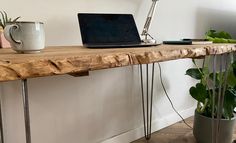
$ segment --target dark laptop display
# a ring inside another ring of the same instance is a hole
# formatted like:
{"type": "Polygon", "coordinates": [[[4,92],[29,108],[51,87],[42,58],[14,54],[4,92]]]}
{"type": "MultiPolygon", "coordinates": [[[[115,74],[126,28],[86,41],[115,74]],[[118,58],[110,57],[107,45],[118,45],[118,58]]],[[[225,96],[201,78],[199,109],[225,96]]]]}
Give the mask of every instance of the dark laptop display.
{"type": "Polygon", "coordinates": [[[94,47],[92,48],[101,47],[124,47],[137,46],[142,45],[140,37],[133,17],[131,14],[99,14],[83,13],[79,13],[78,16],[81,34],[83,44],[87,47],[94,47]]]}

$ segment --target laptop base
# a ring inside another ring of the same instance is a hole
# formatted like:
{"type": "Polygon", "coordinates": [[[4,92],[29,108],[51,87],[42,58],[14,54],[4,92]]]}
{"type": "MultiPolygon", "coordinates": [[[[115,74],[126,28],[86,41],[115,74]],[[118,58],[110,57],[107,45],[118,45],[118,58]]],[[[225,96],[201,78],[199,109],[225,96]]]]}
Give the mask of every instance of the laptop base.
{"type": "Polygon", "coordinates": [[[153,43],[141,43],[139,44],[123,44],[125,45],[121,44],[120,45],[114,44],[116,45],[109,44],[95,45],[91,45],[87,44],[83,45],[88,48],[123,48],[138,47],[147,47],[160,45],[161,44],[153,43]]]}

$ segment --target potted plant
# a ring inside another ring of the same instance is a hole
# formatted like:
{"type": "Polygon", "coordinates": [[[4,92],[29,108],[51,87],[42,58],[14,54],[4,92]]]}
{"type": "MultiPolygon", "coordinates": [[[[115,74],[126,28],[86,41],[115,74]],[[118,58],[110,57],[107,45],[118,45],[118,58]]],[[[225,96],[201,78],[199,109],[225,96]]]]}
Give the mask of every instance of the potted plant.
{"type": "Polygon", "coordinates": [[[3,32],[4,29],[7,23],[11,22],[15,22],[21,17],[14,18],[16,19],[8,18],[8,17],[7,13],[4,11],[0,11],[1,16],[0,19],[0,48],[10,47],[10,46],[9,42],[5,39],[3,32]]]}
{"type": "Polygon", "coordinates": [[[214,121],[215,125],[217,121],[216,118],[217,114],[218,104],[213,104],[213,98],[215,98],[214,100],[217,101],[217,95],[221,92],[225,91],[224,94],[224,101],[222,109],[222,115],[220,121],[220,128],[219,139],[220,139],[219,143],[232,143],[232,137],[234,125],[236,119],[234,115],[234,109],[236,106],[236,61],[230,64],[228,68],[228,73],[226,74],[226,71],[222,72],[216,72],[215,77],[215,84],[213,84],[213,73],[210,72],[208,66],[205,65],[205,60],[204,60],[202,68],[199,68],[193,59],[193,64],[197,67],[191,68],[186,71],[186,75],[188,75],[198,81],[196,85],[191,87],[189,91],[191,96],[197,101],[197,107],[195,111],[193,133],[198,143],[212,143],[212,119],[214,121]],[[226,75],[226,84],[225,89],[222,88],[224,87],[219,85],[224,81],[222,74],[226,75]],[[215,92],[215,96],[213,96],[213,89],[215,92]],[[212,117],[212,111],[214,115],[214,119],[212,117]],[[214,106],[214,110],[212,107],[214,106]],[[212,86],[215,85],[215,87],[212,86]]]}

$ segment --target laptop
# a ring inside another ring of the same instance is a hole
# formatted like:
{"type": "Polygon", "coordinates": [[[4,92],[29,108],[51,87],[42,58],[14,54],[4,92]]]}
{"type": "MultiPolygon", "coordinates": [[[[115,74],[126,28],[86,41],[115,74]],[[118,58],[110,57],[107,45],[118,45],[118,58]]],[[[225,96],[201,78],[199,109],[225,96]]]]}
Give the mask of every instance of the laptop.
{"type": "Polygon", "coordinates": [[[156,44],[142,43],[132,14],[102,14],[82,13],[78,13],[78,17],[81,34],[82,40],[84,46],[90,48],[105,48],[134,47],[138,47],[153,46],[158,44],[156,44]]]}

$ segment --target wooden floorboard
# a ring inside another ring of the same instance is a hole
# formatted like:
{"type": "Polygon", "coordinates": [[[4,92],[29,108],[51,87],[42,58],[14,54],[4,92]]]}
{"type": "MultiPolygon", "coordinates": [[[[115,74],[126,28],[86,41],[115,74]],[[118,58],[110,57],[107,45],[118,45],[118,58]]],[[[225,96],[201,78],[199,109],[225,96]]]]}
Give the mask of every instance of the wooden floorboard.
{"type": "MultiPolygon", "coordinates": [[[[186,126],[182,121],[175,124],[163,129],[152,134],[152,138],[148,141],[147,141],[143,138],[140,139],[136,141],[132,142],[133,143],[197,143],[194,138],[192,133],[192,129],[187,126],[186,126]]],[[[193,126],[193,117],[186,119],[186,122],[191,126],[193,126]]],[[[234,132],[233,139],[236,139],[236,129],[234,132]]]]}

